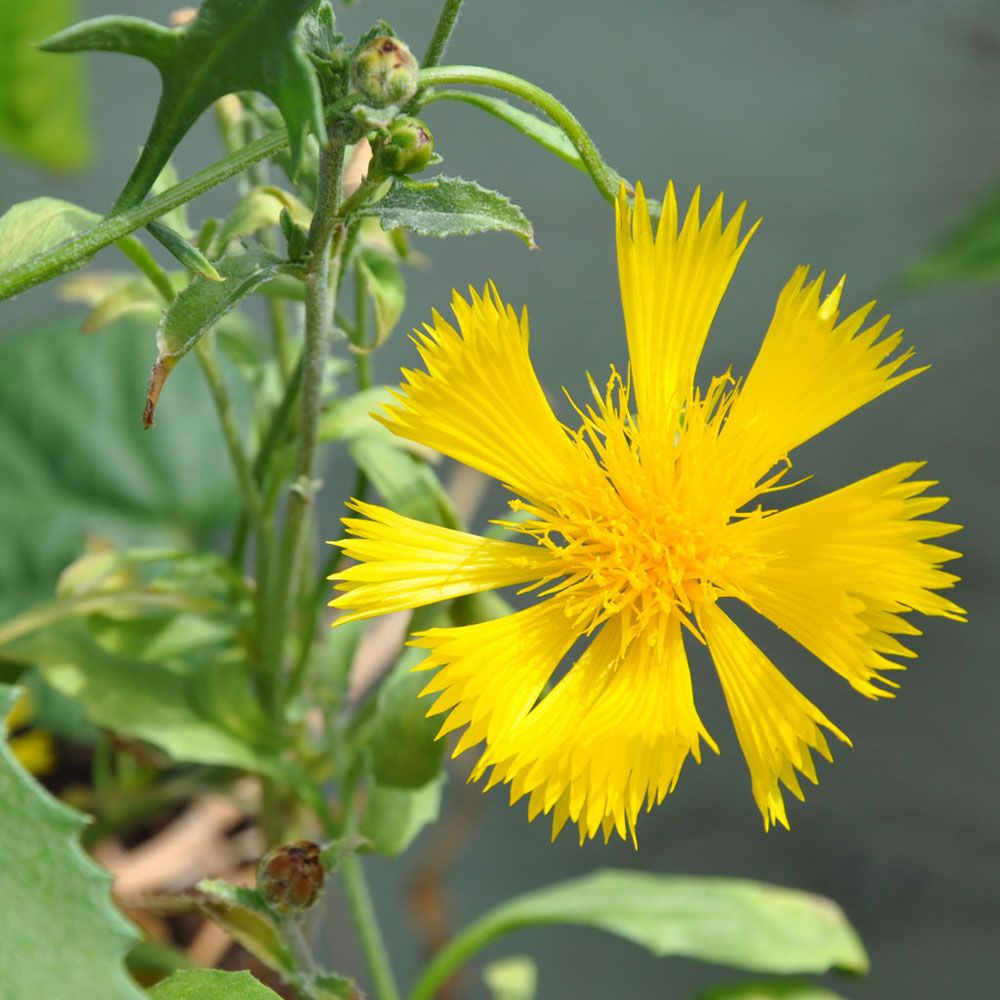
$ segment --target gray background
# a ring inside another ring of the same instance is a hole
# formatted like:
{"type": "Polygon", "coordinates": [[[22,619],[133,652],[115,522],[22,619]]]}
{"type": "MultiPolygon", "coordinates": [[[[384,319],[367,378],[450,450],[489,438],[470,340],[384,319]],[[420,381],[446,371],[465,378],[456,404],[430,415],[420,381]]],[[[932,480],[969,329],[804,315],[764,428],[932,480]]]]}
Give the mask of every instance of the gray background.
{"type": "MultiPolygon", "coordinates": [[[[1000,5],[994,0],[841,0],[704,0],[700,2],[469,0],[448,60],[498,66],[530,77],[562,97],[583,119],[610,162],[657,193],[672,176],[685,199],[699,182],[711,196],[721,189],[765,219],[730,287],[703,359],[702,378],[727,367],[746,371],[781,285],[799,262],[849,275],[845,304],[853,307],[878,294],[932,370],[797,453],[797,469],[816,473],[816,488],[831,488],[900,460],[924,459],[953,500],[946,513],[963,524],[960,602],[971,611],[968,626],[931,621],[895,702],[867,703],[776,634],[765,637],[774,658],[854,740],[790,814],[792,830],[763,834],[743,764],[708,664],[694,658],[696,692],[724,754],[688,768],[676,793],[640,825],[640,852],[620,844],[577,846],[571,831],[550,847],[547,823],[526,824],[522,805],[509,809],[500,790],[485,797],[481,824],[458,852],[446,880],[451,919],[458,925],[515,892],[606,865],[755,877],[828,894],[841,903],[868,944],[874,967],[868,980],[837,984],[848,998],[996,997],[1000,886],[997,843],[995,608],[997,596],[996,443],[999,286],[971,286],[906,297],[893,290],[893,278],[995,178],[1000,156],[1000,5]]],[[[534,357],[546,385],[580,393],[585,369],[600,375],[625,360],[609,212],[585,178],[471,108],[436,105],[427,113],[447,170],[504,189],[535,223],[538,252],[502,235],[423,246],[434,268],[414,276],[404,327],[420,322],[457,287],[494,277],[506,297],[531,309],[534,357]]],[[[683,961],[656,961],[626,944],[583,930],[550,929],[512,936],[489,954],[530,953],[540,961],[542,997],[683,997],[730,974],[683,961]]],[[[111,202],[144,135],[154,106],[155,73],[122,57],[89,56],[100,161],[81,177],[54,180],[0,161],[0,207],[44,191],[100,209],[111,202]]],[[[369,866],[403,976],[409,980],[418,960],[398,897],[425,844],[400,866],[374,860],[369,866]]],[[[437,3],[398,0],[349,10],[341,23],[354,34],[381,13],[421,52],[437,3]]],[[[1,306],[0,330],[58,310],[45,289],[1,306]]],[[[176,157],[184,174],[219,153],[209,126],[202,122],[176,157]]],[[[85,0],[86,15],[123,11],[165,20],[171,3],[85,0]]],[[[345,969],[358,958],[336,907],[324,929],[345,969]]],[[[399,335],[378,359],[378,376],[389,382],[414,352],[399,335]]],[[[198,207],[212,213],[232,202],[216,193],[198,207]]],[[[470,976],[466,995],[482,995],[470,976]]]]}

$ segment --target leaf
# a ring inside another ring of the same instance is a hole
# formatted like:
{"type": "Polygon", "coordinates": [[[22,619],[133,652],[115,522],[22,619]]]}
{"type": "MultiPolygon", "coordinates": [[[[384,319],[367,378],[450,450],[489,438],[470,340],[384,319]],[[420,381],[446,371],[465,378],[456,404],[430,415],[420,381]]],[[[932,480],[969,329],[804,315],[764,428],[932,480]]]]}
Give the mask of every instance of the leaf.
{"type": "Polygon", "coordinates": [[[800,981],[780,980],[769,980],[737,983],[711,989],[700,994],[697,1000],[845,1000],[840,995],[817,985],[800,981]]]}
{"type": "Polygon", "coordinates": [[[526,956],[514,956],[494,961],[483,969],[483,978],[494,1000],[535,1000],[537,993],[537,967],[534,961],[526,956]]]}
{"type": "Polygon", "coordinates": [[[420,235],[439,237],[466,235],[490,231],[505,231],[517,235],[530,246],[534,246],[532,226],[520,208],[500,193],[486,189],[473,182],[443,176],[419,183],[397,181],[384,198],[359,210],[359,215],[368,215],[378,218],[383,229],[402,228],[420,235]]]}
{"type": "Polygon", "coordinates": [[[464,961],[500,936],[525,927],[553,924],[572,924],[598,928],[640,945],[656,956],[680,956],[766,973],[821,973],[834,968],[861,974],[868,970],[868,959],[863,946],[839,907],[824,897],[747,880],[658,875],[609,869],[514,898],[489,912],[457,935],[435,959],[411,994],[412,1000],[425,1000],[464,961]]]}
{"type": "MultiPolygon", "coordinates": [[[[141,1000],[144,995],[128,978],[123,961],[138,933],[111,904],[110,877],[84,853],[78,838],[87,818],[49,795],[15,761],[4,740],[0,739],[0,852],[0,888],[4,917],[0,924],[4,954],[0,966],[0,998],[54,998],[66,996],[68,988],[75,1000],[141,1000]]],[[[0,719],[4,719],[18,697],[17,689],[0,685],[0,719]]]]}
{"type": "Polygon", "coordinates": [[[358,256],[357,266],[364,277],[366,289],[374,304],[375,320],[375,336],[370,348],[377,348],[385,342],[403,313],[406,297],[406,287],[402,272],[392,257],[373,249],[363,249],[358,256]]]}
{"type": "Polygon", "coordinates": [[[147,226],[147,230],[190,274],[200,276],[212,282],[220,282],[225,280],[202,252],[178,232],[162,222],[152,221],[147,226]]]}
{"type": "Polygon", "coordinates": [[[298,198],[276,186],[267,185],[253,188],[244,195],[235,209],[225,221],[216,237],[216,250],[221,253],[231,241],[278,225],[282,209],[287,209],[293,222],[308,229],[311,219],[311,212],[298,198]]]}
{"type": "Polygon", "coordinates": [[[279,995],[255,979],[248,971],[230,972],[212,969],[181,970],[151,989],[150,996],[154,1000],[280,1000],[279,995]]]}
{"type": "MultiPolygon", "coordinates": [[[[104,332],[99,339],[82,337],[72,323],[7,334],[0,340],[0,453],[3,457],[3,488],[0,492],[0,573],[0,617],[51,598],[60,571],[81,553],[87,536],[98,535],[120,545],[168,545],[174,548],[208,542],[238,509],[238,495],[210,398],[196,369],[175,376],[172,411],[162,418],[156,436],[145,435],[135,418],[149,364],[148,330],[126,322],[104,332]]],[[[236,392],[237,408],[245,409],[245,400],[236,392]]]]}
{"type": "Polygon", "coordinates": [[[92,723],[158,746],[175,760],[230,766],[279,777],[286,771],[270,740],[255,745],[200,709],[192,688],[192,673],[197,667],[191,656],[160,661],[142,661],[135,656],[110,651],[95,640],[84,626],[78,624],[45,631],[10,647],[13,654],[34,664],[51,687],[82,704],[92,723]]]}
{"type": "Polygon", "coordinates": [[[0,2],[0,145],[44,167],[59,170],[71,170],[85,165],[92,155],[92,141],[86,125],[87,88],[81,67],[70,62],[54,60],[37,51],[35,43],[74,18],[78,12],[76,0],[32,0],[28,2],[0,2]]]}
{"type": "Polygon", "coordinates": [[[66,201],[49,197],[40,197],[13,205],[0,218],[0,272],[12,269],[30,260],[36,255],[92,228],[101,219],[98,214],[66,201]]]}
{"type": "Polygon", "coordinates": [[[903,279],[906,286],[915,289],[943,282],[1000,279],[1000,187],[991,192],[948,232],[934,249],[909,269],[903,279]]]}
{"type": "Polygon", "coordinates": [[[394,439],[373,435],[361,435],[348,441],[349,451],[355,463],[367,476],[388,506],[399,513],[419,520],[448,525],[453,524],[454,518],[448,498],[436,475],[426,462],[400,447],[394,439]]]}
{"type": "Polygon", "coordinates": [[[395,438],[391,432],[373,418],[372,414],[381,411],[384,405],[392,401],[392,390],[387,385],[378,385],[360,391],[350,396],[336,397],[328,406],[322,415],[319,434],[321,440],[349,440],[364,435],[373,434],[387,440],[395,438]]]}
{"type": "Polygon", "coordinates": [[[383,855],[396,856],[404,852],[425,826],[435,820],[439,813],[445,776],[443,771],[437,778],[421,788],[413,790],[387,787],[371,783],[368,790],[368,798],[360,833],[370,841],[374,850],[383,855]]]}
{"type": "Polygon", "coordinates": [[[588,171],[578,152],[562,129],[497,97],[465,91],[443,91],[433,94],[432,101],[447,99],[470,104],[502,120],[567,163],[584,172],[588,171]]]}
{"type": "Polygon", "coordinates": [[[162,91],[153,125],[139,161],[115,207],[118,211],[137,204],[148,192],[181,139],[200,116],[218,98],[237,91],[260,91],[277,105],[288,129],[292,161],[298,163],[307,127],[320,137],[324,128],[320,90],[313,67],[299,45],[296,32],[300,19],[315,0],[204,0],[195,19],[183,28],[168,29],[148,20],[124,16],[99,17],[71,27],[47,39],[41,47],[50,52],[111,51],[138,56],[153,63],[161,73],[162,91]]]}
{"type": "Polygon", "coordinates": [[[152,426],[156,406],[165,381],[180,359],[190,351],[210,328],[258,287],[278,274],[283,262],[262,247],[252,247],[241,254],[219,261],[217,270],[223,280],[219,282],[198,276],[181,292],[164,313],[157,331],[157,356],[150,377],[143,417],[143,427],[152,426]]]}
{"type": "Polygon", "coordinates": [[[436,739],[441,720],[426,717],[428,703],[419,698],[419,693],[428,683],[425,675],[412,672],[413,666],[427,656],[426,650],[407,649],[397,663],[392,673],[379,690],[376,712],[370,736],[371,770],[376,783],[382,786],[414,789],[419,788],[436,778],[442,767],[444,742],[436,739]]]}

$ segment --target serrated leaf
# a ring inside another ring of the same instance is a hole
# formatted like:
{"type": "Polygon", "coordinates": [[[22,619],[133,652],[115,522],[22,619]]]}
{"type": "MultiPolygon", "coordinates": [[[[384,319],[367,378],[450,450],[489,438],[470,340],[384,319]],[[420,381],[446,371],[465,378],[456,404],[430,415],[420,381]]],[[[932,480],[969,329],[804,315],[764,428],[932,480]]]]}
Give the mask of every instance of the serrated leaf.
{"type": "Polygon", "coordinates": [[[411,790],[381,786],[373,782],[370,786],[360,833],[370,841],[374,850],[382,855],[395,856],[403,853],[425,826],[434,821],[439,813],[445,776],[443,771],[438,777],[421,788],[411,790]]]}
{"type": "Polygon", "coordinates": [[[537,966],[533,959],[526,956],[512,956],[491,962],[483,970],[483,978],[494,1000],[535,1000],[537,993],[537,966]]]}
{"type": "Polygon", "coordinates": [[[138,56],[153,63],[161,74],[162,92],[151,131],[138,162],[115,207],[118,211],[137,204],[148,192],[181,139],[200,116],[217,98],[238,91],[260,91],[277,105],[288,129],[292,161],[298,162],[307,127],[322,136],[324,128],[320,90],[313,67],[297,42],[297,26],[313,0],[204,0],[194,21],[181,28],[169,29],[140,18],[121,16],[98,17],[65,30],[43,42],[42,48],[51,52],[110,51],[138,56]]]}
{"type": "MultiPolygon", "coordinates": [[[[123,960],[138,935],[111,903],[110,878],[84,853],[78,838],[87,818],[50,796],[15,761],[4,740],[0,739],[0,855],[5,860],[0,868],[0,939],[3,943],[3,959],[0,963],[0,996],[14,998],[57,998],[65,995],[69,983],[74,1000],[141,1000],[144,995],[128,978],[123,960]]],[[[17,689],[0,685],[0,720],[6,717],[18,695],[17,689]]]]}
{"type": "Polygon", "coordinates": [[[609,869],[532,892],[505,902],[466,928],[449,943],[411,994],[412,1000],[426,1000],[451,972],[476,952],[512,930],[538,925],[569,924],[599,928],[642,946],[657,956],[682,956],[759,972],[785,974],[820,973],[835,969],[864,974],[869,960],[857,935],[838,906],[824,897],[747,880],[658,875],[609,869]]]}
{"type": "Polygon", "coordinates": [[[149,996],[156,1000],[280,1000],[279,995],[255,979],[248,971],[230,972],[212,969],[181,970],[151,989],[149,996]]]}
{"type": "Polygon", "coordinates": [[[210,328],[258,287],[278,274],[284,262],[262,247],[253,247],[240,254],[218,262],[217,269],[223,280],[219,282],[200,277],[195,278],[177,297],[164,313],[157,331],[157,357],[150,376],[143,416],[143,426],[152,426],[156,406],[165,381],[180,359],[190,351],[210,328]]]}
{"type": "Polygon", "coordinates": [[[731,984],[707,990],[699,995],[697,1000],[845,1000],[841,995],[817,985],[800,981],[778,980],[769,980],[731,984]]]}
{"type": "MultiPolygon", "coordinates": [[[[148,330],[126,322],[105,331],[99,339],[82,337],[73,322],[6,334],[0,341],[0,453],[3,457],[3,488],[0,492],[0,577],[0,618],[52,597],[59,572],[83,551],[86,537],[97,534],[121,546],[142,545],[181,547],[207,543],[238,509],[238,494],[210,398],[196,368],[176,374],[171,391],[175,406],[161,420],[156,436],[145,435],[135,418],[149,364],[148,330]]],[[[236,406],[243,412],[246,403],[236,386],[236,406]]]]}
{"type": "Polygon", "coordinates": [[[77,3],[73,0],[32,0],[28,2],[9,2],[0,4],[0,145],[44,167],[60,170],[77,169],[89,161],[92,149],[91,137],[86,126],[88,89],[80,67],[65,61],[60,63],[37,51],[36,43],[77,16],[77,3]]]}
{"type": "Polygon", "coordinates": [[[991,192],[945,235],[935,248],[910,268],[904,277],[905,284],[911,288],[920,288],[937,283],[996,279],[1000,277],[1000,186],[991,192]]]}
{"type": "Polygon", "coordinates": [[[30,260],[38,254],[92,228],[101,218],[98,214],[66,201],[49,197],[40,197],[11,206],[0,218],[0,272],[12,269],[30,260]]]}
{"type": "Polygon", "coordinates": [[[441,720],[427,717],[428,703],[419,698],[420,691],[428,684],[425,674],[413,672],[413,667],[428,655],[425,650],[407,649],[400,658],[393,672],[379,690],[376,712],[369,739],[372,775],[380,786],[413,789],[420,788],[437,777],[443,765],[444,742],[436,739],[441,720]]]}
{"type": "Polygon", "coordinates": [[[397,181],[387,195],[379,201],[364,207],[359,214],[377,217],[383,229],[401,228],[421,235],[439,237],[466,235],[491,231],[505,231],[517,235],[530,246],[534,246],[532,226],[521,209],[500,193],[482,187],[474,182],[441,176],[422,183],[397,181]]]}
{"type": "Polygon", "coordinates": [[[371,347],[376,348],[382,345],[389,336],[403,313],[406,299],[406,284],[400,268],[392,257],[373,249],[364,249],[358,254],[357,265],[364,278],[367,293],[373,300],[375,316],[375,336],[371,347]]]}
{"type": "Polygon", "coordinates": [[[450,502],[437,477],[427,463],[399,446],[393,439],[371,434],[364,434],[349,440],[348,447],[355,464],[365,473],[388,507],[406,516],[439,524],[450,524],[452,520],[450,502]]]}

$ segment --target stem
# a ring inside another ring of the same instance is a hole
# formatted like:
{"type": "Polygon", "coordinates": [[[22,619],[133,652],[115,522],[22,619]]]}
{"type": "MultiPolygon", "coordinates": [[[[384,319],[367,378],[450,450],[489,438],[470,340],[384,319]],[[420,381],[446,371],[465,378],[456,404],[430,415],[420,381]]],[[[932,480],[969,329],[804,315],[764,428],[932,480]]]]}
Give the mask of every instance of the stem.
{"type": "Polygon", "coordinates": [[[243,446],[238,423],[232,401],[222,375],[212,340],[204,336],[195,346],[195,352],[213,397],[247,514],[255,525],[261,520],[262,508],[252,469],[243,446]]]}
{"type": "Polygon", "coordinates": [[[141,241],[133,236],[126,236],[116,242],[119,249],[150,281],[168,305],[174,301],[176,293],[168,275],[141,241]]]}
{"type": "MultiPolygon", "coordinates": [[[[0,275],[0,301],[84,264],[99,250],[172,210],[190,201],[216,186],[244,171],[253,164],[276,154],[289,145],[287,131],[279,128],[211,165],[154,197],[146,199],[134,207],[105,218],[93,228],[38,255],[31,260],[0,275]]],[[[355,94],[328,105],[324,112],[328,117],[353,106],[359,100],[355,94]]]]}
{"type": "Polygon", "coordinates": [[[512,94],[543,111],[553,122],[561,128],[578,152],[599,191],[609,203],[614,203],[623,179],[604,162],[595,144],[577,118],[554,96],[538,86],[512,74],[490,68],[471,66],[442,66],[422,69],[418,75],[421,89],[436,85],[471,85],[491,87],[512,94]]]}
{"type": "Polygon", "coordinates": [[[302,999],[313,1000],[316,996],[313,985],[319,970],[304,933],[301,918],[288,918],[277,921],[277,929],[292,958],[296,974],[292,984],[302,999]]]}
{"type": "Polygon", "coordinates": [[[445,0],[445,2],[421,66],[425,68],[437,66],[440,62],[452,34],[463,0],[445,0]]]}
{"type": "Polygon", "coordinates": [[[385,943],[376,916],[360,859],[353,852],[348,852],[341,863],[341,879],[373,984],[376,997],[380,1000],[399,1000],[400,994],[391,965],[385,943]]]}
{"type": "Polygon", "coordinates": [[[487,918],[470,925],[440,951],[425,968],[408,995],[408,1000],[433,1000],[439,990],[468,959],[496,939],[513,928],[487,918]]]}

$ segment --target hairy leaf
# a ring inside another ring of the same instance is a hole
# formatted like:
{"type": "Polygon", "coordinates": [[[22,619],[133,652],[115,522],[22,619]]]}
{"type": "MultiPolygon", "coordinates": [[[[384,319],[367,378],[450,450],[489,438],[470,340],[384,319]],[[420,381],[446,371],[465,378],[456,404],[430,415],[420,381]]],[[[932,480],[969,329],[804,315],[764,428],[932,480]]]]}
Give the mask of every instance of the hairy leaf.
{"type": "Polygon", "coordinates": [[[87,86],[80,66],[67,62],[58,62],[37,51],[36,43],[74,18],[77,12],[77,0],[32,0],[28,2],[0,2],[0,145],[44,167],[60,170],[74,169],[85,165],[91,154],[91,138],[86,127],[87,86]]]}
{"type": "Polygon", "coordinates": [[[235,209],[222,225],[216,237],[216,248],[221,253],[232,240],[251,235],[260,230],[269,228],[278,224],[282,209],[287,209],[294,223],[307,228],[311,220],[311,214],[307,207],[295,196],[276,186],[266,185],[253,188],[245,194],[235,209]]]}
{"type": "Polygon", "coordinates": [[[248,971],[230,972],[212,969],[181,970],[151,989],[150,996],[154,1000],[280,1000],[277,994],[257,980],[248,971]]]}
{"type": "Polygon", "coordinates": [[[313,68],[296,39],[299,21],[315,0],[204,0],[195,19],[183,28],[168,29],[148,20],[124,16],[99,17],[64,30],[43,43],[42,48],[51,52],[110,51],[137,56],[153,63],[161,74],[162,92],[153,125],[139,161],[115,207],[119,211],[137,204],[148,192],[176,146],[200,115],[218,98],[237,91],[259,91],[276,103],[288,128],[293,163],[298,161],[307,127],[322,136],[323,122],[320,88],[313,68]]]}
{"type": "Polygon", "coordinates": [[[517,235],[530,246],[534,246],[532,226],[520,208],[500,193],[486,189],[475,183],[458,178],[438,177],[426,182],[396,182],[384,198],[363,208],[359,214],[377,217],[384,229],[402,228],[421,235],[439,237],[466,235],[490,231],[505,231],[517,235]]]}
{"type": "MultiPolygon", "coordinates": [[[[144,995],[128,978],[124,964],[126,953],[139,935],[111,904],[110,879],[84,852],[78,838],[87,818],[50,796],[17,764],[4,739],[0,739],[0,877],[0,939],[3,943],[3,958],[0,962],[0,996],[14,998],[55,998],[65,996],[70,988],[74,1000],[141,1000],[144,995]]],[[[0,721],[5,718],[19,695],[16,688],[0,685],[0,721]]]]}
{"type": "Polygon", "coordinates": [[[235,515],[238,494],[210,399],[197,369],[179,372],[171,386],[175,405],[161,419],[156,436],[145,435],[135,418],[148,369],[150,329],[124,322],[97,338],[81,336],[73,323],[6,334],[0,341],[0,443],[4,487],[0,492],[0,568],[0,618],[52,597],[59,572],[82,552],[87,536],[100,536],[120,545],[167,545],[179,547],[205,543],[235,515]]]}
{"type": "Polygon", "coordinates": [[[14,205],[0,217],[0,272],[10,270],[30,260],[38,254],[93,227],[99,221],[100,216],[75,204],[51,197],[40,197],[14,205]]]}
{"type": "Polygon", "coordinates": [[[947,233],[936,247],[910,268],[904,277],[905,284],[914,289],[938,283],[996,279],[1000,278],[1000,186],[990,193],[947,233]]]}
{"type": "Polygon", "coordinates": [[[369,786],[367,803],[360,833],[371,842],[375,852],[390,856],[395,856],[403,853],[425,826],[437,819],[445,776],[442,772],[437,778],[419,789],[405,789],[386,787],[373,783],[369,786]]]}
{"type": "Polygon", "coordinates": [[[150,377],[143,417],[143,426],[152,426],[156,405],[165,381],[180,359],[190,351],[210,328],[258,287],[278,274],[283,262],[262,247],[253,247],[240,254],[218,262],[217,270],[223,281],[215,281],[199,276],[179,295],[164,313],[157,331],[157,355],[150,377]]]}
{"type": "Polygon", "coordinates": [[[437,957],[412,993],[412,1000],[426,1000],[457,966],[493,941],[514,930],[537,925],[574,924],[598,928],[645,947],[656,956],[682,956],[764,973],[823,973],[833,968],[862,974],[868,970],[868,958],[857,935],[838,906],[827,898],[747,880],[658,875],[609,869],[519,896],[497,907],[462,931],[437,957]]]}

